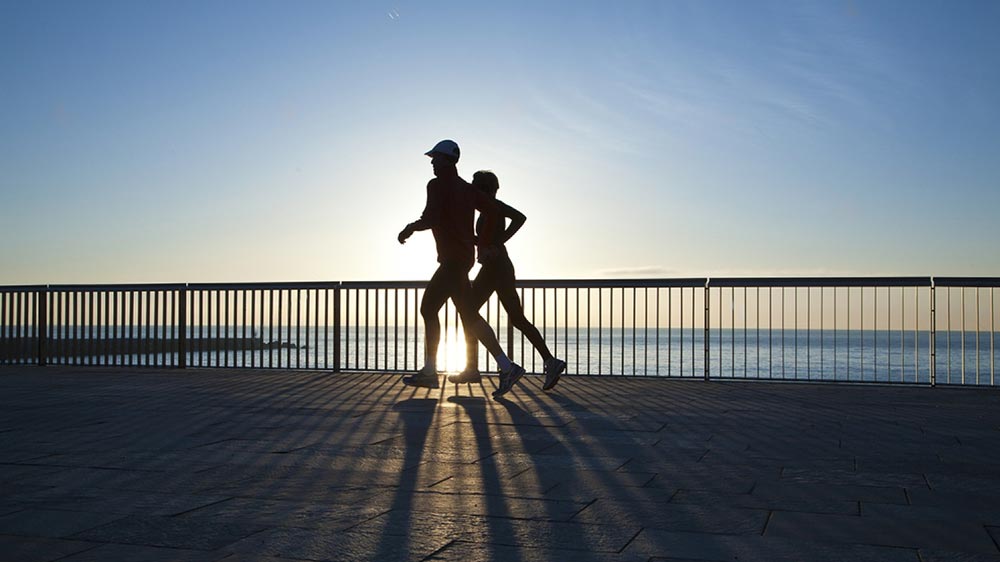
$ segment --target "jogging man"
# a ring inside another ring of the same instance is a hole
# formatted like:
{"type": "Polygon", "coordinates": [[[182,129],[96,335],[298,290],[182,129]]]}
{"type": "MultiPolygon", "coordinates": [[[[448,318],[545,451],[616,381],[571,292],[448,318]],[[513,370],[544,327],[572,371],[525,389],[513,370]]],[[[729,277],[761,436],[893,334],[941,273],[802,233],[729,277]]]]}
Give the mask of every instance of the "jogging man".
{"type": "MultiPolygon", "coordinates": [[[[402,244],[415,232],[430,229],[434,235],[439,266],[428,283],[421,302],[421,312],[425,325],[425,365],[413,376],[404,377],[403,382],[408,385],[432,388],[439,388],[436,361],[440,338],[439,311],[449,298],[453,301],[462,319],[467,342],[478,340],[484,345],[496,361],[500,369],[500,385],[493,397],[507,393],[525,373],[524,369],[511,361],[503,352],[494,332],[479,313],[471,298],[471,286],[468,275],[475,262],[476,241],[474,235],[475,210],[479,210],[487,226],[493,227],[497,219],[496,204],[482,192],[474,188],[458,175],[457,164],[461,153],[458,146],[453,140],[442,140],[425,154],[430,157],[435,177],[428,182],[426,204],[420,219],[407,225],[398,235],[398,241],[402,244]]],[[[478,374],[475,349],[467,349],[467,365],[460,378],[469,379],[478,374]]],[[[495,251],[491,234],[495,229],[487,228],[485,237],[479,241],[481,253],[495,251]]]]}

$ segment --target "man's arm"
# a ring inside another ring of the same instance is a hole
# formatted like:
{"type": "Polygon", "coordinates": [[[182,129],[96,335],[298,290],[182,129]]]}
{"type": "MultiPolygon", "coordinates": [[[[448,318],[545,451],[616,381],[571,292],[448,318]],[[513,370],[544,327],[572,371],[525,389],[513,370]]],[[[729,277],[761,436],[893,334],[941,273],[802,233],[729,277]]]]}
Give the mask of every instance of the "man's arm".
{"type": "Polygon", "coordinates": [[[436,184],[431,180],[427,186],[427,195],[425,207],[420,219],[409,224],[398,234],[398,240],[400,244],[404,244],[409,237],[415,232],[431,229],[436,225],[440,217],[442,204],[436,184]]]}

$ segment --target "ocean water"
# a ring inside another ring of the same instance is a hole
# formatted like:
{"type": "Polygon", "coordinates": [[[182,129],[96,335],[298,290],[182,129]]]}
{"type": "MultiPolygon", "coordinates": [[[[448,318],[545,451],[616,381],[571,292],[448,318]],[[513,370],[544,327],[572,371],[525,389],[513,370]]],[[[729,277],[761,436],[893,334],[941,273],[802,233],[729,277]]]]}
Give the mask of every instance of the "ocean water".
{"type": "MultiPolygon", "coordinates": [[[[709,376],[727,378],[929,383],[933,359],[937,383],[993,385],[1000,352],[1000,333],[965,331],[938,331],[932,358],[929,331],[746,329],[712,329],[708,335],[707,356],[709,376]]],[[[706,359],[705,332],[700,328],[602,328],[548,327],[543,334],[552,352],[568,362],[567,373],[635,376],[705,377],[706,359]]],[[[186,354],[189,367],[227,367],[333,369],[337,362],[333,328],[293,327],[258,328],[190,327],[186,338],[192,342],[210,342],[228,338],[231,348],[186,354]],[[243,346],[244,336],[257,343],[243,346]],[[275,343],[260,350],[260,343],[275,343]]],[[[419,368],[423,357],[423,328],[346,326],[340,330],[340,368],[370,371],[407,371],[419,368]]],[[[105,330],[98,335],[65,329],[49,342],[50,349],[59,350],[59,339],[77,337],[90,341],[89,352],[77,357],[55,357],[53,363],[132,365],[177,365],[178,353],[149,344],[147,353],[119,353],[103,340],[105,330]]],[[[439,370],[457,372],[465,366],[464,340],[453,324],[444,330],[438,356],[439,370]]],[[[542,361],[529,342],[516,331],[510,341],[505,326],[498,334],[502,348],[531,372],[541,372],[542,361]]],[[[112,337],[170,341],[178,335],[167,327],[143,327],[129,332],[126,328],[106,330],[112,337]]],[[[478,360],[481,371],[492,371],[497,367],[481,347],[478,360]]]]}

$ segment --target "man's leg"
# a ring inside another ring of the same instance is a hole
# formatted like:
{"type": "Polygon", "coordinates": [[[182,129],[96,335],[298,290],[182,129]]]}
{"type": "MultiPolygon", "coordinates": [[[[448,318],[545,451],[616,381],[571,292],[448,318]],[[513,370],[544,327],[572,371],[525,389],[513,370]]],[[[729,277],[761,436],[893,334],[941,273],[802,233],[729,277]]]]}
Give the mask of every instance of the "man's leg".
{"type": "MultiPolygon", "coordinates": [[[[464,329],[467,356],[466,367],[460,375],[449,376],[449,381],[454,383],[471,382],[479,382],[480,378],[478,366],[479,350],[479,340],[475,329],[464,329]]],[[[474,309],[478,311],[489,298],[495,289],[494,275],[490,272],[494,269],[490,264],[485,264],[480,270],[472,284],[469,298],[474,309]]]]}
{"type": "Polygon", "coordinates": [[[437,387],[436,359],[440,338],[440,323],[438,319],[438,312],[449,296],[448,277],[447,269],[442,264],[436,271],[428,283],[421,301],[420,309],[425,325],[425,354],[424,365],[415,376],[404,378],[404,383],[419,386],[437,387]]]}

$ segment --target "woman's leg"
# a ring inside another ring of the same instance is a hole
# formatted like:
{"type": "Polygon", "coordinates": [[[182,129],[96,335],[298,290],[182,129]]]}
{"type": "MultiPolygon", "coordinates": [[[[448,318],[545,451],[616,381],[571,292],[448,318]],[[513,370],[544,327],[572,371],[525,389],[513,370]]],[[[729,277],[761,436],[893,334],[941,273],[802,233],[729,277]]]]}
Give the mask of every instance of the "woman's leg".
{"type": "MultiPolygon", "coordinates": [[[[488,263],[482,266],[476,277],[472,282],[469,298],[471,307],[478,311],[494,292],[496,284],[495,267],[488,263]]],[[[465,334],[467,350],[467,360],[466,371],[478,370],[478,361],[479,341],[474,330],[466,330],[465,334]]]]}
{"type": "Polygon", "coordinates": [[[510,322],[525,335],[546,362],[550,361],[553,357],[543,338],[537,329],[524,315],[522,304],[515,288],[515,273],[512,265],[507,259],[504,267],[500,268],[497,277],[497,287],[496,291],[502,305],[507,312],[510,322]]]}

